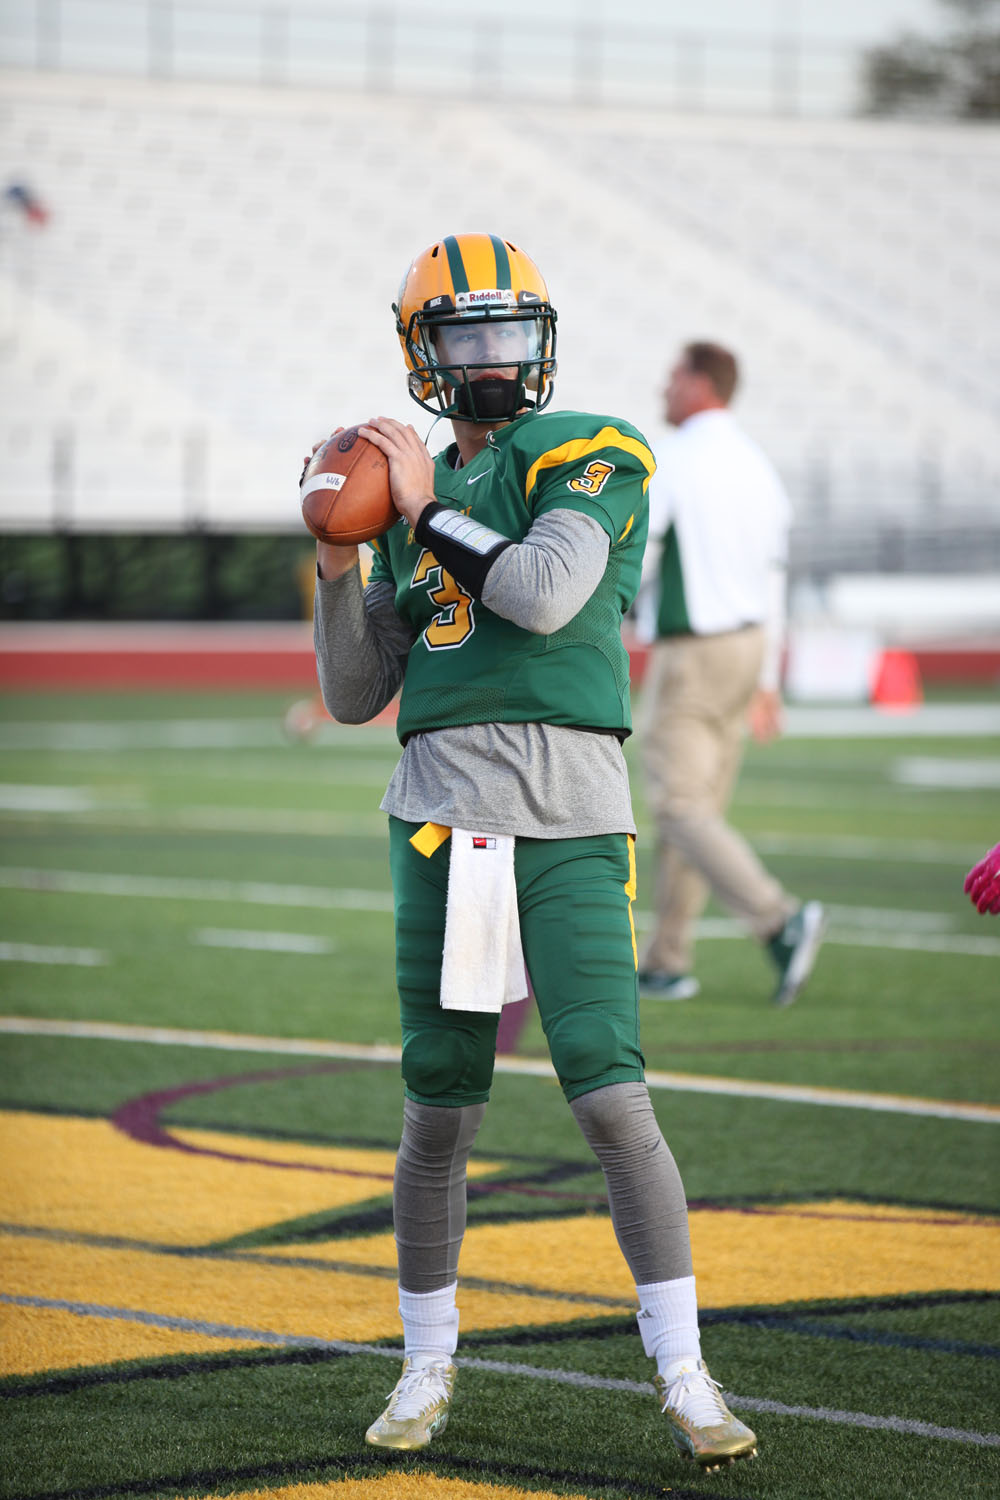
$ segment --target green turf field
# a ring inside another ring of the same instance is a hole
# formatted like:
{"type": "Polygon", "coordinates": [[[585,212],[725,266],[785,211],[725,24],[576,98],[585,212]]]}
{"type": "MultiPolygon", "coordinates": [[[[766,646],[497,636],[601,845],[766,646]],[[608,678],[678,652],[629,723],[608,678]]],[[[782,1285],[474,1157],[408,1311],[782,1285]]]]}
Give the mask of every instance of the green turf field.
{"type": "MultiPolygon", "coordinates": [[[[1000,753],[996,736],[794,738],[748,753],[733,816],[789,888],[830,904],[831,930],[809,988],[789,1011],[769,1005],[772,975],[760,950],[710,907],[697,953],[702,995],[687,1003],[642,1002],[643,1039],[657,1113],[689,1191],[707,1360],[762,1445],[757,1461],[706,1477],[681,1464],[662,1431],[596,1169],[550,1076],[538,1020],[529,1019],[501,1070],[478,1143],[461,1290],[463,1366],[448,1432],[411,1459],[365,1448],[363,1434],[397,1375],[390,1185],[401,1112],[386,836],[378,802],[398,751],[391,728],[330,728],[305,745],[284,739],[280,695],[8,696],[0,706],[3,1207],[2,1494],[21,1498],[324,1492],[349,1497],[555,1494],[592,1500],[674,1496],[939,1500],[1000,1494],[998,1140],[1000,918],[979,917],[961,890],[965,871],[1000,835],[1000,753]]],[[[634,777],[640,832],[638,926],[650,880],[650,832],[634,777]]]]}

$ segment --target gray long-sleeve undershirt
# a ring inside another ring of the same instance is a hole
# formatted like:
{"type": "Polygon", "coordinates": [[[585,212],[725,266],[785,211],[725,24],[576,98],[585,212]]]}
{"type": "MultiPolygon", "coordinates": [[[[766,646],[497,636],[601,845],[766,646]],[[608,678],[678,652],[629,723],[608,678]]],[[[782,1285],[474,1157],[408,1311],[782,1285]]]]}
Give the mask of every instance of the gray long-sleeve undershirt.
{"type": "MultiPolygon", "coordinates": [[[[382,809],[409,822],[429,821],[486,832],[545,838],[583,837],[606,832],[635,832],[626,767],[620,743],[614,736],[537,723],[458,725],[411,736],[381,802],[382,809]]],[[[374,583],[362,591],[359,570],[353,569],[336,580],[316,580],[314,634],[320,685],[328,711],[341,723],[364,723],[386,706],[402,683],[408,654],[416,635],[394,608],[394,592],[390,584],[374,583]]],[[[572,619],[596,588],[607,563],[609,538],[595,520],[567,509],[537,519],[522,542],[503,551],[489,572],[481,603],[526,630],[549,635],[572,619]]]]}

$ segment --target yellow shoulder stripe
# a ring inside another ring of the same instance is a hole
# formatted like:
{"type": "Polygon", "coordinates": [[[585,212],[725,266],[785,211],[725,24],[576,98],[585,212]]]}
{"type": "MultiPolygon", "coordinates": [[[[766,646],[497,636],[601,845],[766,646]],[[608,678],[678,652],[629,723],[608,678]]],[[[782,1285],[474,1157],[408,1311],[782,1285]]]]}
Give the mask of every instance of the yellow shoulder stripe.
{"type": "Polygon", "coordinates": [[[529,469],[525,484],[525,498],[527,502],[538,480],[539,472],[545,468],[556,467],[604,448],[617,447],[639,458],[647,472],[643,482],[643,492],[645,492],[656,466],[652,453],[644,443],[625,435],[612,426],[605,426],[592,438],[573,440],[542,454],[529,469]]]}

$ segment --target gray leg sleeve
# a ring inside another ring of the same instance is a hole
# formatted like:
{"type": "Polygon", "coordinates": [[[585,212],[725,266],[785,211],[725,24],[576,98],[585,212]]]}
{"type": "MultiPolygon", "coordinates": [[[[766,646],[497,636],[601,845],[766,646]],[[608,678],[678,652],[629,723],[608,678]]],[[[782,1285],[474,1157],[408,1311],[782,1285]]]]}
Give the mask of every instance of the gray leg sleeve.
{"type": "Polygon", "coordinates": [[[466,1169],[468,1156],[486,1108],[485,1104],[448,1108],[427,1105],[404,1099],[404,1125],[395,1170],[393,1203],[400,1286],[410,1292],[423,1293],[439,1290],[456,1282],[459,1253],[466,1225],[466,1169]]]}
{"type": "Polygon", "coordinates": [[[597,1156],[605,1176],[613,1225],[620,1247],[637,1285],[666,1281],[693,1274],[686,1200],[680,1173],[660,1131],[645,1083],[627,1082],[595,1090],[571,1101],[571,1108],[586,1139],[597,1156]]]}

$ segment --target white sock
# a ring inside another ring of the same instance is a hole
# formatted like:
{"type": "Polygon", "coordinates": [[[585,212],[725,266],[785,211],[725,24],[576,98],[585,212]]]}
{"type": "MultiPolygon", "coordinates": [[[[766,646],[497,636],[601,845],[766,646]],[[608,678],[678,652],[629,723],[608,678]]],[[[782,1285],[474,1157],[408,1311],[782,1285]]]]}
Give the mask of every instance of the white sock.
{"type": "Polygon", "coordinates": [[[656,1361],[658,1373],[666,1377],[670,1365],[677,1360],[690,1358],[696,1360],[701,1357],[695,1279],[694,1275],[667,1281],[636,1286],[640,1307],[637,1319],[645,1353],[656,1361]]]}
{"type": "Polygon", "coordinates": [[[459,1315],[456,1305],[457,1282],[431,1293],[414,1293],[399,1287],[399,1309],[404,1331],[404,1349],[406,1356],[425,1355],[451,1358],[456,1351],[459,1325],[459,1315]]]}

